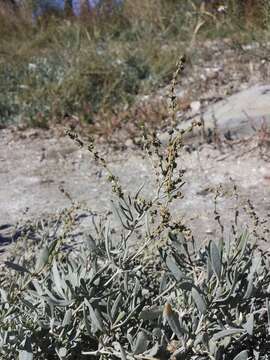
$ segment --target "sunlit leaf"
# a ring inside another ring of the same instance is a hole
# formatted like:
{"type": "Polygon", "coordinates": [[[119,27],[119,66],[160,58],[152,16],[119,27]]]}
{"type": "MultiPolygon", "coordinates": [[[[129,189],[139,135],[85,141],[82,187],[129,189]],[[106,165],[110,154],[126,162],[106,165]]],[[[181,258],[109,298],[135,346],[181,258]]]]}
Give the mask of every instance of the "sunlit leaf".
{"type": "Polygon", "coordinates": [[[192,296],[196,305],[197,309],[203,314],[205,314],[207,310],[207,305],[205,300],[202,294],[194,287],[192,289],[192,296]]]}
{"type": "Polygon", "coordinates": [[[72,311],[73,310],[69,309],[65,312],[65,315],[63,319],[62,325],[63,327],[67,326],[71,323],[72,317],[72,311]]]}
{"type": "Polygon", "coordinates": [[[144,331],[140,331],[137,336],[133,351],[133,352],[135,355],[140,354],[147,350],[148,345],[149,341],[148,342],[148,337],[144,331]]]}
{"type": "Polygon", "coordinates": [[[254,314],[250,314],[250,316],[249,316],[247,321],[246,324],[243,325],[243,326],[246,330],[248,334],[252,336],[253,335],[254,323],[254,314]]]}
{"type": "Polygon", "coordinates": [[[169,303],[166,303],[164,307],[163,316],[164,320],[167,321],[171,329],[176,335],[179,338],[177,339],[181,339],[184,335],[185,331],[186,330],[182,328],[179,319],[179,315],[174,311],[169,303]]]}
{"type": "Polygon", "coordinates": [[[228,329],[222,330],[214,334],[212,338],[214,340],[219,340],[228,336],[231,336],[243,333],[247,331],[245,329],[237,328],[230,328],[232,329],[228,329]]]}
{"type": "Polygon", "coordinates": [[[247,360],[249,358],[249,354],[247,350],[244,350],[242,351],[237,355],[232,359],[234,360],[247,360]]]}
{"type": "Polygon", "coordinates": [[[215,242],[211,241],[210,244],[210,258],[212,267],[218,279],[220,279],[221,271],[221,265],[222,267],[220,253],[218,248],[215,242]]]}
{"type": "Polygon", "coordinates": [[[54,281],[54,285],[56,289],[58,292],[58,294],[64,298],[65,298],[65,295],[63,291],[62,285],[64,282],[61,278],[57,265],[56,261],[54,258],[52,266],[52,270],[54,281]]]}
{"type": "Polygon", "coordinates": [[[24,346],[23,350],[20,350],[19,353],[19,360],[33,360],[33,356],[31,340],[29,337],[26,337],[24,341],[24,346]]]}
{"type": "Polygon", "coordinates": [[[49,248],[46,246],[41,249],[39,254],[37,258],[37,261],[35,271],[38,272],[46,265],[49,259],[49,248]]]}

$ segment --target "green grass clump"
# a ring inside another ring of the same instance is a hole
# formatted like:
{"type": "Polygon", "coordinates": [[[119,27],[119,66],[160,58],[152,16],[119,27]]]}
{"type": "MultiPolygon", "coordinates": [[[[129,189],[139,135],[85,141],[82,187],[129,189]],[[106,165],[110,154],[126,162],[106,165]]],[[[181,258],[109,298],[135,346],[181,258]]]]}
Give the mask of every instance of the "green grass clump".
{"type": "Polygon", "coordinates": [[[60,119],[66,112],[90,120],[100,111],[116,109],[120,106],[130,105],[142,90],[166,79],[176,59],[174,50],[169,60],[164,55],[164,51],[160,51],[160,42],[152,47],[150,38],[146,44],[143,52],[141,48],[142,44],[137,40],[133,47],[128,47],[119,40],[107,40],[99,44],[97,40],[89,38],[82,28],[74,26],[72,32],[77,31],[76,38],[65,50],[57,41],[52,45],[53,49],[47,50],[45,57],[40,50],[30,57],[24,55],[21,62],[0,63],[0,69],[2,92],[1,122],[6,122],[21,119],[33,125],[38,114],[49,120],[60,119]]]}

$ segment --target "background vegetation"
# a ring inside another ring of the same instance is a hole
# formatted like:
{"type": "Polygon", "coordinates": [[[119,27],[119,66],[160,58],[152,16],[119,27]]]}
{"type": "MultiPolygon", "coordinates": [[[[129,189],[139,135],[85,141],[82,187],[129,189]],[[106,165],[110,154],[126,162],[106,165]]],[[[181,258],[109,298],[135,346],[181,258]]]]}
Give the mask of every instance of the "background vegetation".
{"type": "Polygon", "coordinates": [[[89,124],[97,130],[101,127],[112,126],[111,121],[112,117],[129,108],[139,94],[146,94],[168,83],[168,75],[172,73],[177,59],[183,50],[192,52],[195,37],[199,40],[236,36],[241,41],[254,38],[257,34],[267,34],[269,14],[267,2],[261,1],[214,1],[158,0],[126,0],[123,7],[115,8],[112,13],[105,10],[90,14],[85,13],[79,18],[75,18],[68,14],[63,15],[51,14],[33,23],[31,13],[26,5],[16,11],[4,1],[0,6],[0,124],[15,123],[25,123],[35,126],[47,127],[51,123],[64,120],[66,115],[76,116],[84,123],[89,124]]]}

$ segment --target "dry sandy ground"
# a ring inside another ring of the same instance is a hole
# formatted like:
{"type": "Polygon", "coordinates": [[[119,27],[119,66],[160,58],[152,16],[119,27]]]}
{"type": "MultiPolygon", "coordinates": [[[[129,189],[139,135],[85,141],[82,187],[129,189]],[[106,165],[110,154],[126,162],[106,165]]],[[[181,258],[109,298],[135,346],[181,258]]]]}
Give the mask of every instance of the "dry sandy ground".
{"type": "MultiPolygon", "coordinates": [[[[218,208],[229,234],[231,222],[234,218],[236,202],[232,194],[233,183],[238,186],[238,206],[245,206],[249,198],[261,219],[267,219],[270,208],[270,164],[268,156],[270,148],[270,86],[265,82],[270,72],[270,66],[256,47],[256,57],[252,56],[253,52],[241,52],[236,59],[235,52],[219,43],[215,45],[211,41],[199,58],[201,62],[189,70],[176,92],[177,97],[185,96],[187,89],[194,87],[202,97],[191,103],[188,112],[184,114],[185,121],[180,122],[178,127],[184,127],[194,120],[199,119],[202,111],[205,124],[205,137],[200,133],[196,133],[180,156],[181,166],[186,169],[184,193],[185,197],[175,203],[174,210],[179,216],[183,216],[191,227],[196,239],[200,241],[219,236],[220,228],[214,220],[214,200],[216,188],[221,185],[223,190],[218,203],[218,208]],[[212,98],[223,100],[212,103],[204,100],[212,98]],[[209,61],[209,48],[212,54],[209,61]]],[[[15,224],[23,227],[26,219],[43,218],[71,205],[69,201],[59,189],[64,188],[75,201],[84,201],[91,210],[101,213],[111,208],[111,191],[104,172],[98,168],[89,154],[72,143],[68,137],[56,136],[55,132],[31,130],[23,131],[10,128],[0,130],[0,246],[10,244],[15,224]]],[[[102,146],[101,151],[113,172],[119,177],[126,191],[134,192],[144,183],[144,194],[149,198],[154,190],[153,172],[149,160],[144,157],[140,149],[133,145],[133,139],[125,139],[126,149],[122,151],[114,151],[108,146],[102,146]]],[[[241,227],[252,227],[252,220],[243,214],[241,227]]],[[[161,132],[160,139],[165,147],[168,137],[165,132],[161,132]]],[[[0,251],[4,252],[9,246],[2,246],[0,251]]],[[[88,226],[86,218],[84,226],[88,226]]]]}

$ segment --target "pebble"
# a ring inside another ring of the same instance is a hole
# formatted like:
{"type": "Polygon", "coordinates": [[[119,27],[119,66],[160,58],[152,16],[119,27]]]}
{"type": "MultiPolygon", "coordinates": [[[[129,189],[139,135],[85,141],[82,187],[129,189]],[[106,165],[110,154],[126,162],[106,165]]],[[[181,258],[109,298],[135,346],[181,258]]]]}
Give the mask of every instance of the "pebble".
{"type": "Polygon", "coordinates": [[[169,136],[168,132],[162,132],[164,133],[160,133],[158,136],[158,138],[163,146],[167,146],[169,142],[170,138],[170,134],[169,136]]]}
{"type": "Polygon", "coordinates": [[[195,113],[199,112],[201,105],[200,101],[194,101],[190,103],[190,107],[193,114],[197,114],[195,113]]]}
{"type": "Polygon", "coordinates": [[[129,140],[128,138],[125,142],[125,146],[128,147],[128,148],[133,146],[134,144],[133,140],[129,138],[129,140]]]}

